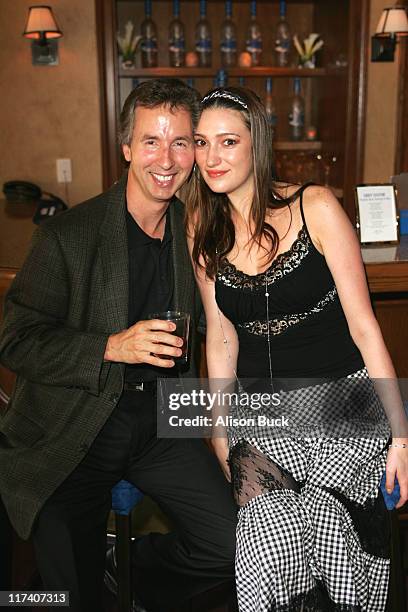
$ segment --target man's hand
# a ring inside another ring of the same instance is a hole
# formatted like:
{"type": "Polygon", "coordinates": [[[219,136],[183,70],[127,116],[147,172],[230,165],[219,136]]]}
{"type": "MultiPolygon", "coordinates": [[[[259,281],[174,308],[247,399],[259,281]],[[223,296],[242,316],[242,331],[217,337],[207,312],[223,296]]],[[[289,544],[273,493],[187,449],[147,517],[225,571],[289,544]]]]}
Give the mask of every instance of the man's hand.
{"type": "Polygon", "coordinates": [[[175,323],[156,319],[140,321],[131,327],[116,334],[109,336],[103,360],[131,364],[145,363],[160,367],[169,368],[173,367],[175,363],[172,357],[179,357],[182,353],[181,347],[183,344],[183,339],[172,334],[176,328],[175,323]]]}

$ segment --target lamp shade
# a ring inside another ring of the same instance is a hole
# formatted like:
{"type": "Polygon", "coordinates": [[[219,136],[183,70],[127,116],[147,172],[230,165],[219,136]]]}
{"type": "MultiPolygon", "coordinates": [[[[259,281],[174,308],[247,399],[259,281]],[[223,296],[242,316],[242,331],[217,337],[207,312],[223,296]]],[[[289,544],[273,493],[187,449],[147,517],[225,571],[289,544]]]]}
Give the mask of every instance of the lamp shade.
{"type": "Polygon", "coordinates": [[[405,7],[394,6],[394,7],[384,9],[378,23],[375,36],[379,37],[383,36],[388,37],[391,35],[408,36],[408,22],[407,13],[405,7]]]}
{"type": "Polygon", "coordinates": [[[42,5],[43,6],[34,6],[30,7],[27,21],[23,35],[28,38],[33,39],[47,38],[48,39],[58,38],[62,36],[62,32],[60,31],[53,14],[51,7],[42,5]]]}

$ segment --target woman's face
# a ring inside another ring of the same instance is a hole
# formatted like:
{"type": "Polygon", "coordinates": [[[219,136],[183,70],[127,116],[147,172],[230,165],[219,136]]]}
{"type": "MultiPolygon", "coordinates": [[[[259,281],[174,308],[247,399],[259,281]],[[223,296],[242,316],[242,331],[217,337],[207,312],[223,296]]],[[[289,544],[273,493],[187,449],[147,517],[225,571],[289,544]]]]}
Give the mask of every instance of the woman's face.
{"type": "Polygon", "coordinates": [[[204,180],[211,190],[217,193],[225,193],[233,203],[242,201],[248,197],[252,198],[254,182],[252,151],[252,142],[250,132],[238,111],[222,108],[211,108],[203,111],[194,135],[195,147],[195,158],[204,180]]]}

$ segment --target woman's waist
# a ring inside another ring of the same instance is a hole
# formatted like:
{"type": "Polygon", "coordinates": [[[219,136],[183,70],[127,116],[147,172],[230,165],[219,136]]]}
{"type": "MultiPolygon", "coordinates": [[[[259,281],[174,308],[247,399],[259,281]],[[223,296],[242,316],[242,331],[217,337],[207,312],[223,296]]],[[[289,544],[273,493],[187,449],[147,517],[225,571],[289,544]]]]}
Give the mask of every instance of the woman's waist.
{"type": "Polygon", "coordinates": [[[265,338],[247,337],[242,340],[240,336],[237,371],[240,376],[250,377],[269,377],[271,369],[273,375],[284,378],[303,377],[336,377],[346,376],[361,368],[364,364],[360,353],[350,336],[338,335],[313,339],[297,338],[292,342],[279,342],[275,338],[271,339],[269,345],[265,338]]]}

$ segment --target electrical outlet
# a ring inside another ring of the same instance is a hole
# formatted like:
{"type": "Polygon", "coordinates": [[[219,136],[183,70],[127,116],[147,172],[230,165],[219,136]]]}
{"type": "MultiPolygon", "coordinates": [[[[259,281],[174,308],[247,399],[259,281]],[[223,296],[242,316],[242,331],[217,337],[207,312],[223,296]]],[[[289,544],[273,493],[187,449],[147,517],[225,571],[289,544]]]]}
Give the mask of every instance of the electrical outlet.
{"type": "Polygon", "coordinates": [[[71,159],[56,159],[57,173],[57,179],[59,183],[67,183],[72,182],[72,168],[71,159]]]}

